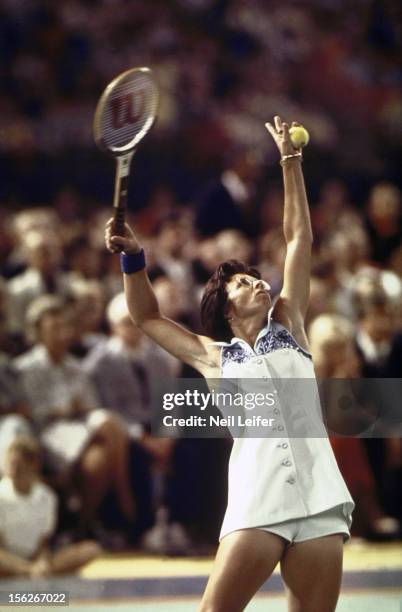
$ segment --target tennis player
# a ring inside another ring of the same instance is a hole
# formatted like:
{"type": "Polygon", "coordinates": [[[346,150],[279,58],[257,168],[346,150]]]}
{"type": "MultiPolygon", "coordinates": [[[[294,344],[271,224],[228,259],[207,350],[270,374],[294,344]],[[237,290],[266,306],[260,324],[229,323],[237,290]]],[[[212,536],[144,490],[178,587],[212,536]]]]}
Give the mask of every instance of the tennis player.
{"type": "MultiPolygon", "coordinates": [[[[200,606],[200,612],[241,612],[280,562],[290,612],[334,612],[339,595],[342,571],[343,544],[350,536],[349,530],[354,503],[341,476],[327,437],[290,437],[286,426],[292,419],[293,414],[284,414],[277,406],[275,438],[235,437],[229,465],[229,485],[228,504],[220,536],[220,542],[213,569],[200,606]]],[[[222,263],[207,283],[201,305],[201,316],[206,332],[205,336],[193,334],[162,315],[146,272],[144,252],[130,227],[126,225],[126,236],[113,236],[111,219],[107,224],[105,235],[107,248],[114,253],[122,246],[121,262],[128,305],[132,319],[156,342],[175,356],[195,368],[207,379],[226,378],[253,378],[259,385],[274,379],[314,379],[314,371],[304,326],[304,319],[308,303],[312,233],[307,199],[301,165],[301,152],[293,148],[289,134],[289,126],[276,116],[273,124],[266,125],[280,152],[284,184],[284,233],[287,246],[283,288],[273,307],[269,285],[261,279],[258,271],[234,260],[222,263]]],[[[293,404],[298,411],[303,410],[303,398],[294,397],[293,404]]]]}

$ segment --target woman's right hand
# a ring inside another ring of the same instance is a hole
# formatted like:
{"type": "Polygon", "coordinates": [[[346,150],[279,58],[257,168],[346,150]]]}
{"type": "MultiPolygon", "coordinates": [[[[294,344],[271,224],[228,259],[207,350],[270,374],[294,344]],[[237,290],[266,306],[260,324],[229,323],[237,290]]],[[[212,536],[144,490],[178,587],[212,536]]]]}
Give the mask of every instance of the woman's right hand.
{"type": "Polygon", "coordinates": [[[121,236],[115,235],[113,231],[113,218],[110,218],[106,224],[105,229],[105,243],[108,250],[112,253],[116,253],[121,252],[121,246],[125,254],[133,254],[140,251],[141,247],[133,231],[127,223],[125,223],[125,235],[121,236]]]}

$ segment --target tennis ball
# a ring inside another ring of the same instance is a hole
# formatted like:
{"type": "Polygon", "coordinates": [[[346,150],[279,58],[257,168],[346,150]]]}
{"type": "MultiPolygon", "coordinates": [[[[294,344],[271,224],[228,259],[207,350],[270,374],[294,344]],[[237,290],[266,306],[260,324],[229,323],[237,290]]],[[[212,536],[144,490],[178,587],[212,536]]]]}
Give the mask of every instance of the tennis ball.
{"type": "Polygon", "coordinates": [[[301,126],[294,126],[289,129],[290,138],[293,145],[296,149],[298,149],[307,145],[309,141],[309,133],[304,127],[300,125],[301,126]]]}

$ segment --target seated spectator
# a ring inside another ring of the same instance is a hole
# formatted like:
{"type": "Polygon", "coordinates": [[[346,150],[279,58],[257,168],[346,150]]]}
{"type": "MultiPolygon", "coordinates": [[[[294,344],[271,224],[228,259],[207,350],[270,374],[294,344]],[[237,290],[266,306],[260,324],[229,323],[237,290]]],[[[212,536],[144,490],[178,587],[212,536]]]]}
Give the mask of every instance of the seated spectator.
{"type": "MultiPolygon", "coordinates": [[[[146,337],[140,329],[133,324],[128,312],[125,295],[121,293],[110,302],[107,309],[107,316],[112,333],[107,342],[98,345],[89,353],[84,362],[86,371],[90,374],[101,400],[119,415],[131,436],[132,466],[134,474],[133,483],[137,501],[139,525],[144,530],[152,526],[155,513],[157,523],[143,537],[143,546],[153,552],[185,552],[190,550],[190,542],[184,526],[192,528],[199,515],[201,506],[207,513],[220,497],[219,493],[207,503],[206,486],[210,490],[217,485],[218,476],[208,474],[208,483],[206,483],[205,466],[213,464],[212,457],[216,457],[215,470],[217,475],[224,460],[216,440],[184,440],[167,437],[159,437],[152,432],[151,425],[154,416],[152,404],[152,390],[156,381],[174,384],[180,363],[146,337]],[[150,480],[154,488],[153,500],[148,499],[150,480]],[[142,490],[139,490],[138,478],[142,478],[142,490]],[[210,453],[208,458],[204,454],[208,448],[210,453]],[[142,474],[138,474],[138,470],[142,465],[142,474]]],[[[159,277],[154,283],[160,282],[158,291],[165,292],[170,286],[171,281],[165,277],[159,277]]],[[[180,302],[169,294],[172,301],[170,308],[180,307],[180,302]]]]}
{"type": "Polygon", "coordinates": [[[102,284],[98,281],[93,279],[89,280],[82,278],[75,278],[71,284],[72,314],[74,325],[74,336],[70,350],[74,355],[80,358],[85,357],[89,350],[99,343],[105,341],[107,337],[104,331],[105,292],[102,284]]]}
{"type": "Polygon", "coordinates": [[[312,219],[314,235],[319,243],[323,237],[333,233],[340,228],[341,222],[341,217],[352,214],[357,215],[351,205],[346,184],[337,179],[333,178],[325,181],[320,189],[319,198],[317,203],[312,210],[312,219]]]}
{"type": "MultiPolygon", "coordinates": [[[[94,348],[88,355],[84,362],[85,370],[90,376],[102,405],[106,405],[120,416],[133,438],[148,437],[146,431],[152,419],[150,388],[150,383],[154,380],[172,377],[177,366],[169,355],[149,340],[133,323],[129,315],[124,294],[120,293],[112,299],[107,308],[107,318],[112,334],[107,340],[94,348]]],[[[158,439],[162,443],[164,439],[158,439]]]]}
{"type": "Polygon", "coordinates": [[[367,209],[367,225],[371,241],[372,258],[377,262],[385,265],[389,264],[393,253],[401,244],[402,236],[402,206],[401,193],[397,186],[391,183],[383,182],[375,184],[370,193],[367,209]]]}
{"type": "Polygon", "coordinates": [[[231,258],[250,263],[253,255],[253,249],[252,242],[241,231],[233,229],[228,229],[220,232],[215,236],[215,242],[218,250],[220,262],[225,261],[231,258]]]}
{"type": "Polygon", "coordinates": [[[9,296],[8,285],[6,281],[0,277],[0,350],[9,355],[14,356],[21,353],[25,348],[25,339],[18,335],[19,334],[12,333],[10,323],[10,300],[9,296]]]}
{"type": "Polygon", "coordinates": [[[194,250],[191,265],[194,281],[196,285],[194,293],[197,297],[197,304],[201,301],[204,286],[213,272],[219,264],[221,260],[215,238],[213,237],[209,237],[195,242],[193,246],[194,250]]]}
{"type": "MultiPolygon", "coordinates": [[[[381,281],[382,272],[367,277],[356,284],[355,294],[359,323],[355,339],[357,349],[362,362],[362,372],[366,378],[376,379],[389,378],[399,379],[401,375],[401,365],[402,348],[401,335],[397,333],[395,322],[399,306],[385,291],[381,281]]],[[[390,380],[380,384],[377,379],[376,386],[384,413],[384,423],[387,430],[384,436],[365,440],[366,447],[377,485],[378,491],[384,506],[390,514],[402,518],[402,497],[401,493],[402,471],[402,442],[399,436],[401,424],[399,405],[394,401],[400,394],[401,382],[390,380]]]]}
{"type": "Polygon", "coordinates": [[[23,434],[27,434],[31,433],[31,426],[28,405],[22,389],[20,378],[7,355],[0,353],[0,474],[3,472],[5,455],[8,448],[15,438],[23,434]]]}
{"type": "Polygon", "coordinates": [[[356,381],[360,374],[360,364],[354,344],[354,330],[352,324],[342,316],[333,314],[325,314],[316,318],[311,324],[308,331],[311,351],[317,375],[321,382],[321,396],[328,432],[334,434],[330,439],[339,467],[356,504],[353,533],[372,539],[381,540],[393,539],[400,535],[400,524],[391,516],[387,516],[377,495],[376,485],[363,440],[358,436],[370,431],[370,426],[376,421],[375,406],[361,404],[356,401],[356,384],[351,386],[351,381],[356,381]]]}
{"type": "Polygon", "coordinates": [[[282,286],[283,278],[283,272],[286,253],[286,245],[282,229],[279,225],[278,227],[267,232],[259,237],[258,242],[258,251],[257,255],[258,261],[258,267],[261,271],[262,277],[268,281],[273,295],[279,295],[282,286]]]}
{"type": "Polygon", "coordinates": [[[367,264],[369,252],[369,242],[367,234],[361,224],[351,217],[348,224],[328,236],[328,250],[334,261],[336,274],[341,284],[347,286],[353,281],[353,277],[363,266],[367,264]]]}
{"type": "Polygon", "coordinates": [[[356,381],[360,374],[360,362],[353,341],[353,326],[348,320],[338,314],[322,314],[312,321],[309,327],[309,339],[317,376],[321,381],[324,416],[329,431],[339,435],[361,435],[365,432],[369,433],[378,416],[376,407],[369,404],[361,404],[356,401],[344,410],[343,398],[354,398],[353,390],[357,385],[351,385],[351,380],[356,381]]]}
{"type": "Polygon", "coordinates": [[[102,262],[102,251],[96,246],[92,244],[86,235],[80,234],[69,241],[66,247],[65,254],[66,267],[73,279],[96,279],[101,276],[102,262]]]}
{"type": "Polygon", "coordinates": [[[199,196],[195,224],[196,229],[202,237],[212,236],[228,228],[238,229],[249,234],[253,231],[250,210],[251,195],[256,178],[260,172],[260,167],[256,156],[245,148],[239,147],[234,149],[228,157],[225,169],[219,179],[211,182],[199,196]]]}
{"type": "Polygon", "coordinates": [[[400,278],[402,278],[402,241],[400,245],[400,246],[393,250],[392,255],[390,259],[390,269],[400,278]]]}
{"type": "Polygon", "coordinates": [[[13,332],[23,334],[26,313],[31,301],[42,295],[50,293],[66,293],[69,286],[69,280],[67,275],[62,273],[60,269],[62,257],[62,249],[60,240],[57,234],[49,232],[30,231],[24,237],[22,244],[27,264],[26,270],[12,279],[9,283],[10,311],[10,325],[13,332]]]}
{"type": "Polygon", "coordinates": [[[193,307],[193,296],[192,291],[194,283],[191,271],[191,266],[186,252],[186,248],[192,241],[193,228],[189,216],[181,212],[171,212],[161,222],[158,235],[155,242],[154,254],[155,258],[155,262],[161,273],[169,277],[178,287],[181,293],[181,298],[187,309],[193,307]]]}
{"type": "Polygon", "coordinates": [[[356,337],[356,346],[361,359],[363,367],[362,372],[365,377],[382,377],[385,373],[385,369],[391,350],[394,332],[392,304],[378,281],[368,278],[356,283],[354,296],[358,318],[358,327],[356,337]]]}
{"type": "MultiPolygon", "coordinates": [[[[174,361],[168,354],[153,343],[134,325],[129,315],[124,294],[120,293],[112,299],[107,308],[107,317],[112,333],[107,341],[98,345],[89,353],[84,362],[86,371],[91,377],[101,402],[118,414],[132,440],[131,447],[133,462],[142,463],[143,483],[143,491],[138,491],[138,482],[132,482],[137,494],[138,518],[143,527],[150,527],[149,520],[144,514],[151,515],[151,525],[153,518],[152,501],[146,499],[150,488],[151,466],[157,471],[165,473],[170,463],[175,442],[172,438],[156,437],[150,433],[152,418],[152,406],[151,385],[153,380],[167,380],[173,377],[174,361]]],[[[134,473],[138,470],[139,465],[131,465],[134,473]]],[[[161,498],[155,504],[161,503],[161,498]]]]}
{"type": "Polygon", "coordinates": [[[52,552],[48,544],[55,531],[57,516],[57,497],[50,487],[41,481],[39,445],[34,438],[22,436],[16,439],[9,447],[6,456],[5,474],[0,481],[0,577],[11,576],[27,576],[34,578],[72,572],[97,557],[101,552],[100,546],[94,541],[83,541],[52,552]]]}
{"type": "Polygon", "coordinates": [[[15,360],[15,365],[20,373],[24,390],[30,405],[33,422],[47,453],[48,467],[52,469],[57,477],[65,478],[76,485],[81,503],[81,519],[85,527],[90,527],[102,501],[109,489],[116,492],[122,513],[129,521],[134,519],[134,500],[129,486],[128,471],[128,437],[120,422],[105,409],[100,409],[93,386],[78,361],[68,353],[72,335],[69,314],[62,298],[48,295],[37,299],[30,306],[27,317],[28,328],[31,339],[35,341],[33,348],[15,360]]]}
{"type": "Polygon", "coordinates": [[[327,244],[324,246],[321,261],[316,263],[317,271],[321,268],[320,275],[325,281],[331,293],[331,302],[338,313],[350,319],[355,319],[355,309],[353,301],[353,291],[356,277],[367,264],[369,245],[367,234],[362,226],[358,223],[352,217],[348,226],[340,229],[327,237],[327,244]]]}
{"type": "MultiPolygon", "coordinates": [[[[189,309],[183,297],[183,293],[179,284],[167,276],[163,275],[159,275],[153,282],[153,287],[162,311],[165,316],[179,322],[184,326],[189,328],[194,323],[199,323],[196,319],[194,312],[195,307],[189,309]]],[[[167,360],[171,362],[172,373],[179,375],[183,368],[183,364],[178,360],[166,352],[162,352],[166,355],[167,360]]]]}
{"type": "Polygon", "coordinates": [[[60,226],[60,220],[57,214],[53,208],[39,207],[20,210],[20,211],[10,217],[10,237],[13,243],[13,247],[9,253],[3,269],[3,275],[7,278],[11,278],[23,272],[26,268],[26,256],[24,246],[24,241],[27,234],[31,232],[50,233],[57,233],[60,226]]]}
{"type": "Polygon", "coordinates": [[[31,432],[29,409],[22,387],[19,375],[15,368],[12,364],[10,356],[19,352],[20,344],[14,341],[14,337],[9,333],[8,320],[9,309],[7,288],[4,280],[0,279],[0,475],[3,469],[5,453],[9,445],[17,435],[23,434],[27,434],[31,432]]]}
{"type": "Polygon", "coordinates": [[[313,273],[310,279],[310,293],[308,309],[306,316],[306,323],[307,327],[317,317],[323,314],[333,313],[335,309],[331,301],[331,293],[327,284],[324,279],[317,275],[315,275],[313,270],[313,273]]]}

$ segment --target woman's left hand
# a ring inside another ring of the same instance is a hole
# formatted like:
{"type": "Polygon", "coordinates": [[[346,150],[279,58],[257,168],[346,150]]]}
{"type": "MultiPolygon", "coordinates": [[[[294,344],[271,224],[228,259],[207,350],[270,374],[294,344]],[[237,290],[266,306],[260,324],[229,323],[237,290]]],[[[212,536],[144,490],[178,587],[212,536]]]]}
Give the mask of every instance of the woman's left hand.
{"type": "MultiPolygon", "coordinates": [[[[289,131],[289,126],[286,122],[282,122],[281,118],[278,116],[274,116],[274,126],[269,122],[265,124],[265,126],[269,133],[270,133],[276,144],[282,157],[285,155],[291,155],[297,153],[300,149],[295,149],[291,141],[289,131]]],[[[300,124],[296,122],[292,122],[292,127],[298,126],[300,124]]]]}

